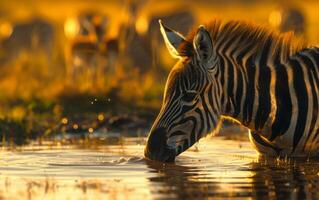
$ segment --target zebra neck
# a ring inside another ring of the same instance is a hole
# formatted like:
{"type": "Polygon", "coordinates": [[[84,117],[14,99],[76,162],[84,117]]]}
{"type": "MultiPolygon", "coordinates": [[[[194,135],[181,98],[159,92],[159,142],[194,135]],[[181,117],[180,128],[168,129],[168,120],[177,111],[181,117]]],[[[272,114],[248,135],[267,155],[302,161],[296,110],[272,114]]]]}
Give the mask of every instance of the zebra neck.
{"type": "Polygon", "coordinates": [[[222,57],[223,59],[223,75],[221,78],[221,82],[223,86],[223,94],[222,101],[223,115],[234,119],[252,130],[262,130],[266,124],[272,123],[273,119],[272,117],[276,111],[276,104],[271,103],[274,99],[273,95],[274,93],[276,77],[273,70],[275,61],[268,58],[269,46],[266,45],[259,53],[250,53],[249,50],[244,53],[235,51],[222,57]]]}

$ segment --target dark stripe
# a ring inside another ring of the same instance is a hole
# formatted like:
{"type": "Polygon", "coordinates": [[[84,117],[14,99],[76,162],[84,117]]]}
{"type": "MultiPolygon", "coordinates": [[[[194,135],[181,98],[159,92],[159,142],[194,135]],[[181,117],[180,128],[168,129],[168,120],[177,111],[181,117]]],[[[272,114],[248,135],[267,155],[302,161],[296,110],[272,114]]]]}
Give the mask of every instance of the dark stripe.
{"type": "MultiPolygon", "coordinates": [[[[189,121],[192,121],[195,126],[196,122],[196,118],[194,116],[191,116],[184,118],[178,122],[174,123],[172,127],[175,127],[181,124],[183,124],[189,121]]],[[[166,131],[169,132],[170,132],[170,130],[166,131]]]]}
{"type": "MultiPolygon", "coordinates": [[[[223,87],[225,83],[225,78],[224,80],[225,76],[224,78],[225,74],[225,64],[223,59],[220,59],[220,67],[219,67],[221,75],[220,76],[220,82],[222,86],[223,87]]],[[[221,98],[221,102],[224,102],[225,100],[225,95],[227,94],[222,94],[221,98]]],[[[223,91],[223,88],[222,89],[223,91]]]]}
{"type": "Polygon", "coordinates": [[[313,71],[315,76],[314,75],[315,81],[315,83],[318,87],[319,85],[319,78],[317,73],[315,69],[315,68],[319,69],[319,53],[315,53],[314,51],[310,50],[307,53],[312,59],[313,57],[314,63],[306,56],[305,57],[309,59],[309,61],[313,64],[309,66],[311,66],[311,70],[313,71]]]}
{"type": "MultiPolygon", "coordinates": [[[[198,127],[197,121],[195,117],[191,118],[193,119],[193,127],[191,131],[191,134],[189,140],[190,140],[190,144],[189,147],[193,145],[196,141],[195,135],[196,136],[195,132],[197,125],[198,127]]],[[[185,148],[184,150],[186,150],[185,148]]]]}
{"type": "MultiPolygon", "coordinates": [[[[310,57],[313,58],[314,62],[314,64],[313,62],[314,67],[319,68],[319,50],[318,52],[314,50],[318,50],[318,48],[314,49],[312,49],[307,52],[310,57]]],[[[319,90],[319,84],[318,75],[314,70],[314,75],[316,84],[319,90]]],[[[311,143],[315,142],[315,141],[319,135],[319,129],[317,129],[317,132],[315,134],[311,143]]],[[[317,111],[318,113],[318,110],[317,111]]]]}
{"type": "Polygon", "coordinates": [[[259,144],[263,146],[268,147],[274,150],[277,154],[278,156],[279,154],[282,149],[279,148],[272,145],[263,139],[259,134],[252,132],[251,131],[251,135],[255,141],[259,144]]]}
{"type": "Polygon", "coordinates": [[[247,69],[246,70],[248,75],[248,79],[246,97],[243,110],[243,124],[247,126],[248,126],[250,121],[251,121],[251,115],[253,108],[251,105],[254,103],[255,93],[255,85],[254,81],[255,77],[255,70],[254,57],[249,57],[251,58],[248,58],[246,66],[247,69]]]}
{"type": "MultiPolygon", "coordinates": [[[[217,81],[221,79],[220,78],[221,72],[219,68],[217,68],[217,71],[215,76],[215,80],[213,80],[214,87],[216,90],[218,96],[216,97],[220,98],[222,96],[220,96],[222,93],[222,87],[219,83],[221,82],[217,81]]],[[[209,90],[209,92],[213,92],[212,88],[212,84],[209,90]]],[[[208,96],[210,96],[209,94],[208,96]]]]}
{"type": "Polygon", "coordinates": [[[226,61],[228,69],[228,78],[227,83],[228,81],[227,89],[228,99],[225,101],[227,101],[226,108],[226,112],[229,113],[230,113],[231,109],[231,102],[234,98],[233,99],[233,94],[234,80],[233,82],[234,77],[232,76],[234,76],[233,72],[234,74],[232,63],[231,64],[230,60],[226,59],[226,61]]]}
{"type": "MultiPolygon", "coordinates": [[[[244,62],[244,57],[251,52],[253,47],[254,49],[254,44],[252,44],[246,48],[241,49],[236,59],[239,68],[242,68],[242,72],[237,74],[241,74],[241,76],[238,80],[238,84],[236,100],[238,110],[235,109],[235,117],[239,115],[241,113],[243,113],[243,119],[245,122],[245,118],[247,110],[247,106],[245,102],[244,102],[242,110],[239,109],[241,109],[241,105],[242,95],[246,95],[246,96],[250,95],[250,93],[248,93],[248,89],[249,81],[250,81],[249,74],[255,74],[255,70],[253,73],[247,70],[248,69],[252,67],[255,68],[255,66],[253,62],[253,56],[251,56],[247,59],[245,63],[244,62]],[[243,88],[244,86],[246,89],[246,94],[241,93],[243,92],[243,88]],[[238,92],[241,91],[242,91],[242,92],[238,92]]],[[[254,86],[254,82],[252,87],[253,88],[254,86]]],[[[247,123],[248,119],[247,121],[246,119],[246,125],[247,123]]],[[[253,103],[254,99],[252,99],[253,103]]],[[[247,101],[247,96],[246,98],[247,101]]]]}
{"type": "Polygon", "coordinates": [[[311,91],[313,95],[313,107],[312,112],[311,121],[307,137],[304,145],[303,150],[306,150],[307,144],[309,144],[309,140],[311,135],[312,137],[312,133],[315,127],[315,124],[318,117],[318,103],[314,86],[314,82],[313,77],[310,73],[312,72],[309,72],[309,80],[311,87],[311,91]]]}
{"type": "Polygon", "coordinates": [[[305,81],[303,77],[303,72],[301,67],[299,63],[295,60],[290,60],[290,64],[292,67],[294,80],[293,83],[298,103],[298,117],[296,127],[294,134],[293,145],[293,151],[294,151],[298,144],[304,132],[305,127],[306,123],[308,106],[308,98],[306,90],[306,86],[305,81]]]}
{"type": "Polygon", "coordinates": [[[177,115],[175,114],[178,113],[180,109],[179,104],[178,106],[179,101],[177,101],[179,100],[171,101],[169,105],[170,106],[166,108],[165,113],[164,111],[159,121],[159,123],[170,123],[171,120],[172,122],[173,117],[177,115]]]}
{"type": "Polygon", "coordinates": [[[172,124],[171,123],[175,121],[176,120],[181,117],[181,114],[187,113],[189,111],[197,107],[197,101],[196,103],[190,106],[188,106],[184,105],[181,110],[180,113],[180,114],[173,116],[172,115],[170,121],[169,119],[169,124],[170,124],[172,125],[169,125],[170,129],[169,127],[168,132],[177,125],[183,123],[181,122],[176,122],[172,124]]]}
{"type": "Polygon", "coordinates": [[[283,66],[280,62],[280,58],[277,58],[274,62],[275,67],[276,65],[276,78],[277,76],[275,87],[275,96],[276,100],[277,108],[275,116],[275,119],[272,125],[272,133],[269,139],[271,141],[272,141],[277,137],[284,134],[288,129],[290,124],[292,112],[292,103],[289,91],[288,75],[285,66],[283,66]]]}
{"type": "Polygon", "coordinates": [[[226,108],[228,111],[229,113],[231,110],[231,102],[235,102],[234,99],[234,95],[233,91],[234,87],[234,67],[231,61],[227,59],[228,62],[226,63],[230,64],[228,66],[228,86],[227,91],[228,95],[228,99],[226,108]]]}
{"type": "Polygon", "coordinates": [[[177,131],[173,132],[173,133],[169,135],[169,137],[178,136],[185,135],[185,132],[181,131],[177,131]]]}
{"type": "MultiPolygon", "coordinates": [[[[213,121],[213,117],[208,108],[208,105],[210,105],[214,102],[209,103],[211,102],[206,102],[204,97],[206,96],[204,95],[210,95],[208,94],[203,94],[202,96],[201,94],[202,103],[205,113],[206,117],[205,121],[207,125],[208,130],[207,130],[208,132],[211,128],[211,121],[213,121]]],[[[215,105],[211,106],[214,107],[214,106],[215,105]]]]}
{"type": "Polygon", "coordinates": [[[196,138],[196,135],[194,130],[193,132],[195,133],[192,133],[191,140],[191,144],[194,144],[197,140],[201,138],[202,132],[203,134],[205,122],[203,114],[199,108],[198,107],[195,111],[200,117],[200,121],[195,121],[199,124],[196,125],[199,125],[199,131],[197,135],[198,135],[198,138],[196,138]]]}
{"type": "MultiPolygon", "coordinates": [[[[236,59],[235,54],[237,54],[238,50],[238,48],[233,48],[233,49],[230,55],[230,59],[233,65],[232,64],[233,72],[233,79],[234,81],[233,86],[233,90],[230,92],[232,93],[231,98],[234,105],[233,110],[234,108],[232,115],[235,118],[239,115],[241,106],[240,106],[242,94],[242,83],[241,81],[242,77],[242,73],[240,69],[239,68],[241,67],[239,63],[237,61],[237,57],[236,59]],[[237,77],[235,81],[235,76],[237,77]]],[[[246,48],[245,50],[247,50],[246,48]]]]}
{"type": "MultiPolygon", "coordinates": [[[[240,114],[241,104],[242,95],[244,95],[243,92],[243,75],[241,71],[241,70],[236,69],[237,71],[237,91],[235,103],[235,108],[233,117],[235,118],[240,114]]],[[[238,67],[240,67],[239,65],[238,67]]]]}
{"type": "Polygon", "coordinates": [[[303,63],[307,66],[306,67],[308,74],[309,80],[312,96],[313,103],[312,116],[309,131],[304,145],[303,150],[305,150],[310,137],[315,125],[316,121],[318,117],[318,103],[315,88],[315,81],[313,76],[311,75],[316,73],[314,68],[318,66],[314,66],[310,59],[308,57],[298,54],[299,58],[302,59],[303,63]]]}
{"type": "MultiPolygon", "coordinates": [[[[230,113],[231,109],[231,103],[235,104],[232,106],[236,107],[235,102],[235,95],[237,95],[233,93],[233,90],[236,85],[236,84],[234,81],[234,79],[236,71],[235,66],[236,62],[233,58],[233,54],[236,52],[237,48],[233,48],[231,52],[227,56],[227,58],[225,58],[228,66],[228,85],[227,92],[228,96],[226,108],[227,113],[230,113]]],[[[228,38],[228,40],[225,46],[224,52],[229,52],[231,46],[237,38],[238,41],[238,37],[239,36],[235,35],[231,38],[228,38]]]]}
{"type": "MultiPolygon", "coordinates": [[[[210,85],[209,90],[210,91],[212,92],[208,94],[208,101],[209,101],[208,103],[213,106],[211,106],[211,107],[214,113],[218,113],[217,110],[217,105],[213,105],[214,101],[213,98],[216,98],[215,94],[214,96],[214,91],[212,89],[213,85],[210,85]]],[[[217,85],[216,86],[217,88],[217,85]]]]}
{"type": "MultiPolygon", "coordinates": [[[[309,50],[308,54],[309,52],[312,58],[313,58],[315,62],[314,64],[318,69],[319,67],[319,48],[316,48],[309,50]]],[[[319,129],[317,129],[317,131],[312,142],[314,142],[319,136],[319,129]]],[[[318,78],[319,78],[318,76],[319,74],[315,73],[315,77],[317,81],[317,86],[319,86],[318,83],[318,78]]]]}
{"type": "MultiPolygon", "coordinates": [[[[256,115],[255,124],[255,129],[257,130],[261,130],[269,117],[269,114],[271,110],[270,86],[271,76],[271,71],[269,67],[267,65],[267,60],[269,53],[272,41],[273,40],[269,39],[266,42],[264,47],[261,53],[261,57],[259,61],[259,70],[258,89],[259,93],[258,100],[259,104],[256,115]]],[[[253,106],[255,105],[250,105],[253,106]]]]}

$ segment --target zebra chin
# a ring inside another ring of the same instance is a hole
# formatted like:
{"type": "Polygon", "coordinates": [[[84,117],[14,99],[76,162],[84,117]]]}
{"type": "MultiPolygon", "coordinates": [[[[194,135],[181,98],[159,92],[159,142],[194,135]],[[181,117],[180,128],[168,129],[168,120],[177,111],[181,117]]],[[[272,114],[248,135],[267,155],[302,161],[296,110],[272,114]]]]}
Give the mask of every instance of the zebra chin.
{"type": "Polygon", "coordinates": [[[175,149],[168,146],[167,143],[167,132],[165,128],[155,128],[157,129],[151,131],[148,138],[146,146],[144,150],[144,154],[146,158],[153,160],[164,162],[174,162],[177,155],[175,149]]]}

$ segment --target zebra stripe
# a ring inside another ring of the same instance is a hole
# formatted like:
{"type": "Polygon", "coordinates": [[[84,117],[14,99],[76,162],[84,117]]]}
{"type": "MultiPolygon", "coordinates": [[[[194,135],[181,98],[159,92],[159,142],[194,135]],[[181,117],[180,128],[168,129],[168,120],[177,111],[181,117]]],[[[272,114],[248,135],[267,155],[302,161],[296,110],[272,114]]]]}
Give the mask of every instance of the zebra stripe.
{"type": "MultiPolygon", "coordinates": [[[[175,156],[184,151],[209,132],[217,132],[223,118],[232,118],[250,129],[250,140],[259,152],[270,155],[289,155],[293,156],[308,155],[315,155],[319,150],[319,48],[298,47],[288,36],[278,35],[264,28],[241,22],[232,21],[223,25],[217,20],[208,24],[207,28],[201,27],[187,37],[177,38],[179,34],[173,36],[174,41],[183,41],[175,44],[174,54],[178,54],[180,60],[172,69],[165,87],[164,102],[160,113],[152,128],[149,141],[152,137],[152,132],[157,129],[166,130],[165,136],[169,142],[165,148],[175,149],[175,156]]],[[[169,34],[175,33],[170,28],[161,30],[169,30],[169,34]]],[[[170,42],[168,34],[165,41],[170,42]]]]}

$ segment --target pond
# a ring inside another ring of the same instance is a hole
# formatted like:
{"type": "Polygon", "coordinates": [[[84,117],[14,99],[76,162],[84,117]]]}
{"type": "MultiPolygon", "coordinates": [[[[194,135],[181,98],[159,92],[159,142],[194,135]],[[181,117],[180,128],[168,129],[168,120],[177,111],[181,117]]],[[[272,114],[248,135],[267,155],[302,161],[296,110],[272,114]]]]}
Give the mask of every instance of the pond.
{"type": "Polygon", "coordinates": [[[40,145],[35,143],[24,147],[14,148],[3,148],[0,152],[0,199],[177,199],[238,198],[243,199],[250,198],[265,199],[272,198],[298,199],[309,198],[318,199],[319,179],[319,162],[315,160],[305,160],[301,161],[285,159],[260,159],[250,145],[249,141],[226,140],[222,137],[215,137],[202,139],[198,144],[179,156],[174,164],[165,164],[146,160],[142,157],[145,138],[124,138],[119,141],[108,144],[102,143],[92,145],[66,144],[58,142],[44,142],[40,145]]]}

